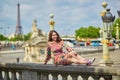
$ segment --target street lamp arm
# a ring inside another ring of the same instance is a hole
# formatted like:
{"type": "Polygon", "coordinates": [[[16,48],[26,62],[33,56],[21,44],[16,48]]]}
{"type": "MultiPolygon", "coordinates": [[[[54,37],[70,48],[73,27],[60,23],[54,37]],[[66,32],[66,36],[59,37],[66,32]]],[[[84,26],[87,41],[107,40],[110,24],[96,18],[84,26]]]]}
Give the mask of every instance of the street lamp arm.
{"type": "Polygon", "coordinates": [[[117,12],[120,18],[120,11],[117,11],[117,12]]]}

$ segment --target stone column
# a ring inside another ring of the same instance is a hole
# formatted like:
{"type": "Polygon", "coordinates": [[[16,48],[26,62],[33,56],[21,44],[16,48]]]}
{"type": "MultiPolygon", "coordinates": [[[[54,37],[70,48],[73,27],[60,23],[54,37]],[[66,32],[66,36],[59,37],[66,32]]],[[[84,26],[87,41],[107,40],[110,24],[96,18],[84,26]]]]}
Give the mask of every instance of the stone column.
{"type": "Polygon", "coordinates": [[[115,48],[118,49],[119,49],[119,41],[118,43],[119,37],[119,25],[118,27],[119,24],[117,22],[116,27],[116,41],[115,48]]]}

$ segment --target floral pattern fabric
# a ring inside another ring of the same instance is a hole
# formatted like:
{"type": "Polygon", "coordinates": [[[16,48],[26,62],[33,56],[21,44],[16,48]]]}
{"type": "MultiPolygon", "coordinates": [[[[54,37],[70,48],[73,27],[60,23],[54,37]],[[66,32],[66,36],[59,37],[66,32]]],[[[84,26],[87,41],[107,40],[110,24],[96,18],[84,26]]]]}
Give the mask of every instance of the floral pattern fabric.
{"type": "MultiPolygon", "coordinates": [[[[45,62],[46,60],[46,62],[50,60],[52,54],[53,52],[54,58],[54,64],[62,65],[66,65],[67,64],[67,60],[64,58],[67,57],[67,53],[63,52],[63,46],[64,46],[62,42],[58,43],[48,43],[47,50],[47,56],[45,62]]],[[[71,50],[70,47],[65,48],[69,51],[71,50]]]]}

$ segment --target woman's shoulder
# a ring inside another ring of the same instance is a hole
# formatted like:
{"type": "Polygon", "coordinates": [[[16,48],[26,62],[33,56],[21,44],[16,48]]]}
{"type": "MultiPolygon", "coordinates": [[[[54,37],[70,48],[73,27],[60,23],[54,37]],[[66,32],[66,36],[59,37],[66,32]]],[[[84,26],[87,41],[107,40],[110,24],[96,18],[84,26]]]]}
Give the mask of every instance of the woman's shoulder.
{"type": "Polygon", "coordinates": [[[63,39],[62,41],[61,39],[60,43],[64,43],[63,39]]]}
{"type": "MultiPolygon", "coordinates": [[[[51,41],[48,41],[47,44],[48,45],[50,45],[55,44],[51,41]]],[[[59,43],[58,41],[58,44],[64,44],[64,41],[62,39],[59,43]]]]}
{"type": "Polygon", "coordinates": [[[60,44],[62,44],[63,46],[64,43],[63,39],[62,41],[61,39],[60,44]]]}

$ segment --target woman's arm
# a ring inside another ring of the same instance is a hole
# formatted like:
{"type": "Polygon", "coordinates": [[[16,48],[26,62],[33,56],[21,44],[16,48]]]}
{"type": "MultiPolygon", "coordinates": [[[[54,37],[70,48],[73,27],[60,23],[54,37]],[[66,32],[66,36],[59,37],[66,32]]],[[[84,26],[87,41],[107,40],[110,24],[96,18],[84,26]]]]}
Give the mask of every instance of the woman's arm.
{"type": "Polygon", "coordinates": [[[62,46],[66,48],[65,49],[69,52],[73,51],[73,50],[70,46],[66,44],[62,41],[62,46]]]}
{"type": "Polygon", "coordinates": [[[45,53],[46,51],[45,56],[46,56],[44,64],[48,64],[47,63],[51,58],[51,49],[49,45],[49,43],[47,43],[47,47],[45,53]]]}

